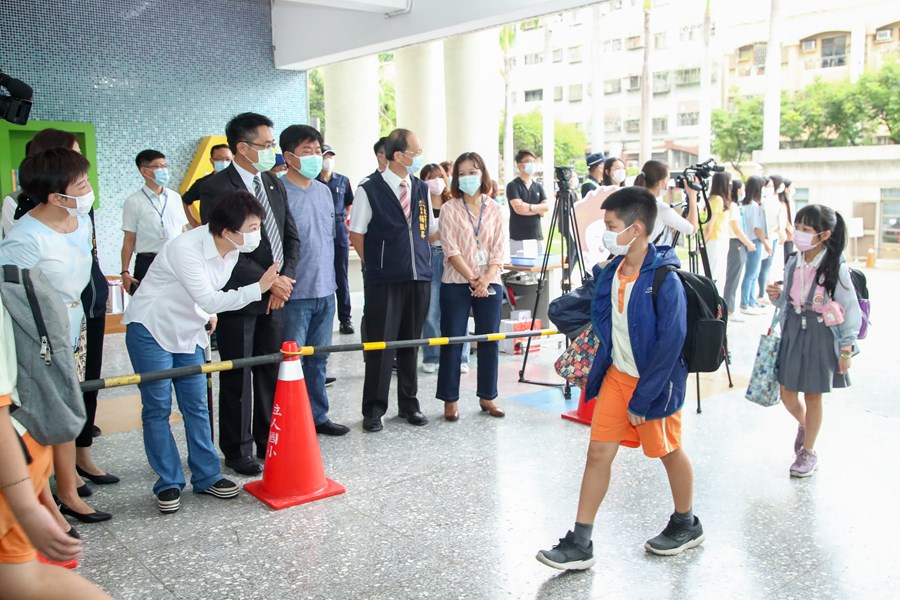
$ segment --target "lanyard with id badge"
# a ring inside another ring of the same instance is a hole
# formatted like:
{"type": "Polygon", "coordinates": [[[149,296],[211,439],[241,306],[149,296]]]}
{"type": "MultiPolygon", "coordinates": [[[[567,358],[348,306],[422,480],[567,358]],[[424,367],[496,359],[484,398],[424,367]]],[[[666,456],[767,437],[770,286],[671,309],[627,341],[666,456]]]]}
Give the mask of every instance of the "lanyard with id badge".
{"type": "Polygon", "coordinates": [[[160,241],[168,241],[169,237],[168,231],[165,226],[164,219],[164,215],[166,210],[168,198],[165,189],[159,197],[161,204],[161,209],[157,209],[150,195],[147,194],[145,190],[141,190],[147,198],[151,206],[160,218],[160,241]]]}
{"type": "MultiPolygon", "coordinates": [[[[466,205],[466,213],[472,227],[476,242],[476,263],[483,275],[488,266],[488,256],[482,246],[480,238],[480,233],[482,226],[482,222],[485,210],[486,204],[484,197],[482,195],[481,202],[481,210],[479,214],[477,227],[470,211],[466,205]]],[[[492,288],[488,286],[488,295],[495,295],[496,291],[492,288]]]]}

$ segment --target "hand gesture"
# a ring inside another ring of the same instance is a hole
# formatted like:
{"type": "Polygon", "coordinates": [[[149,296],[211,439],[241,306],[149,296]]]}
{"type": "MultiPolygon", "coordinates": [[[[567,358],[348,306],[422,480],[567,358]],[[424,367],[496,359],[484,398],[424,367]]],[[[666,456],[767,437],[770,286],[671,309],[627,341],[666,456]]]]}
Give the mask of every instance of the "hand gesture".
{"type": "Polygon", "coordinates": [[[266,293],[279,276],[278,271],[280,267],[280,262],[275,262],[263,275],[259,281],[261,293],[266,293]]]}
{"type": "Polygon", "coordinates": [[[640,416],[636,415],[629,410],[627,416],[629,423],[633,426],[637,426],[645,423],[647,418],[640,416]]]}
{"type": "Polygon", "coordinates": [[[29,510],[23,515],[16,515],[22,528],[37,551],[50,560],[61,562],[67,561],[77,558],[82,551],[81,541],[67,535],[60,525],[45,506],[35,502],[29,510]]]}
{"type": "Polygon", "coordinates": [[[125,272],[127,273],[122,273],[122,280],[123,286],[126,292],[130,295],[133,293],[132,288],[141,282],[135,278],[129,273],[125,272]]]}
{"type": "Polygon", "coordinates": [[[781,283],[773,283],[766,286],[766,292],[769,297],[770,301],[774,302],[780,298],[781,294],[781,283]]]}

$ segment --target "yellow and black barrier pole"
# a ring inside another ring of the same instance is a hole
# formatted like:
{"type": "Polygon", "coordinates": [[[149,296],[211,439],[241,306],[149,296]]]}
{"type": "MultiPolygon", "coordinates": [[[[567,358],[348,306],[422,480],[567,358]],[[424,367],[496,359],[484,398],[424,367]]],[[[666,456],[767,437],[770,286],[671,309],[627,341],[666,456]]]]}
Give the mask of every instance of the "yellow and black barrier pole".
{"type": "MultiPolygon", "coordinates": [[[[200,374],[207,374],[267,364],[279,363],[284,360],[284,354],[280,352],[271,354],[162,370],[86,381],[80,384],[83,392],[120,387],[167,379],[172,379],[200,374]]],[[[425,346],[438,346],[471,342],[496,342],[508,339],[545,337],[557,334],[555,329],[544,329],[505,333],[495,333],[447,338],[443,337],[413,340],[386,341],[313,347],[309,346],[300,347],[297,354],[301,356],[348,352],[389,350],[425,346]]]]}

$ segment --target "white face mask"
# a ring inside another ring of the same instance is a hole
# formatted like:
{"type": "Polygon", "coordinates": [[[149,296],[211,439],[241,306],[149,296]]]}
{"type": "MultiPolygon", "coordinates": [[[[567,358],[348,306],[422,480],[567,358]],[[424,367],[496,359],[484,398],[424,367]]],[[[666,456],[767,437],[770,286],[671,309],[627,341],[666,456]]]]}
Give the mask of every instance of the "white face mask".
{"type": "Polygon", "coordinates": [[[236,232],[241,234],[243,238],[243,244],[238,244],[229,238],[226,237],[237,249],[240,253],[250,253],[256,250],[261,241],[261,229],[251,232],[236,232]]]}
{"type": "Polygon", "coordinates": [[[611,177],[612,181],[616,184],[620,184],[622,182],[626,179],[626,169],[617,169],[611,172],[611,177]]]}
{"type": "Polygon", "coordinates": [[[328,157],[323,159],[322,170],[326,172],[333,172],[334,168],[335,160],[333,157],[328,157]]]}
{"type": "Polygon", "coordinates": [[[616,256],[621,256],[626,255],[635,238],[633,238],[628,244],[622,245],[618,243],[619,235],[634,226],[632,225],[627,227],[620,232],[604,231],[602,238],[603,244],[610,253],[616,256]]]}
{"type": "Polygon", "coordinates": [[[92,191],[82,196],[71,196],[64,194],[57,194],[57,195],[75,200],[76,204],[76,208],[63,207],[73,216],[85,215],[89,213],[93,205],[95,198],[93,191],[92,191]]]}

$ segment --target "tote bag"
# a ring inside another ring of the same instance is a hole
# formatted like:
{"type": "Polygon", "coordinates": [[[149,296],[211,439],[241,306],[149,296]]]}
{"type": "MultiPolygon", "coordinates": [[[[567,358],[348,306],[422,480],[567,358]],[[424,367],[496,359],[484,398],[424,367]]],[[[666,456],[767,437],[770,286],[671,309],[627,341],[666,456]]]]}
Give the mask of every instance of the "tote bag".
{"type": "Polygon", "coordinates": [[[780,402],[780,385],[778,379],[778,359],[781,340],[780,336],[773,333],[778,322],[779,313],[777,309],[771,324],[766,334],[761,336],[749,384],[745,394],[747,400],[764,407],[773,406],[780,402]]]}

